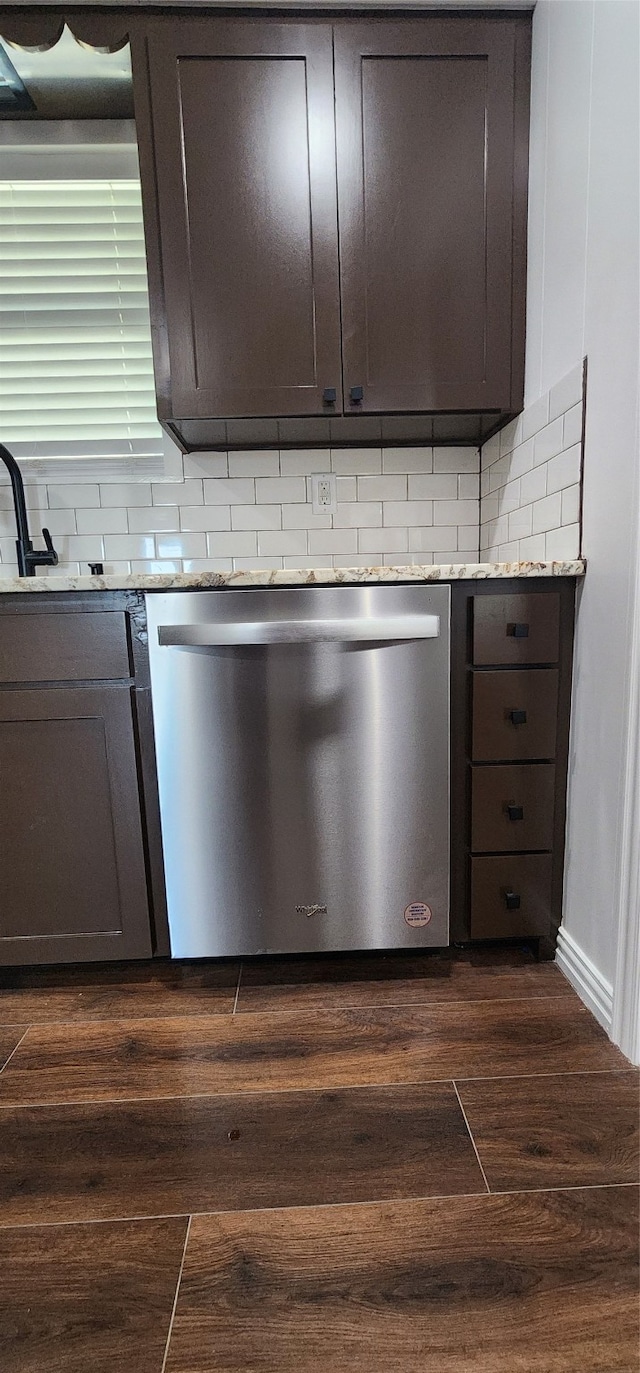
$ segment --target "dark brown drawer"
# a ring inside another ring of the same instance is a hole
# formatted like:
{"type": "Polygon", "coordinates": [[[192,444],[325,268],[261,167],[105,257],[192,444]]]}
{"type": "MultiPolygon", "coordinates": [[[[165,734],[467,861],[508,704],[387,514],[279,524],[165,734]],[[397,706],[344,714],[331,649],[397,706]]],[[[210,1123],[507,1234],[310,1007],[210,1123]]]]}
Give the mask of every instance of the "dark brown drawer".
{"type": "Polygon", "coordinates": [[[471,938],[475,939],[533,935],[547,936],[550,931],[552,859],[550,854],[531,855],[503,855],[496,857],[477,857],[471,859],[471,938]]]}
{"type": "Polygon", "coordinates": [[[522,594],[498,596],[488,595],[474,597],[473,627],[473,660],[475,664],[506,664],[553,663],[559,659],[559,611],[560,599],[558,593],[522,593],[522,594]]]}
{"type": "Polygon", "coordinates": [[[120,611],[101,612],[0,614],[0,683],[59,681],[119,680],[132,676],[125,612],[120,611]]]}
{"type": "Polygon", "coordinates": [[[551,849],[553,834],[555,769],[553,764],[523,764],[499,766],[474,766],[472,770],[472,838],[471,847],[474,852],[494,852],[551,849]]]}
{"type": "Polygon", "coordinates": [[[557,717],[558,673],[556,669],[476,672],[473,679],[473,722],[472,755],[474,761],[497,761],[514,759],[553,758],[555,754],[557,717]]]}

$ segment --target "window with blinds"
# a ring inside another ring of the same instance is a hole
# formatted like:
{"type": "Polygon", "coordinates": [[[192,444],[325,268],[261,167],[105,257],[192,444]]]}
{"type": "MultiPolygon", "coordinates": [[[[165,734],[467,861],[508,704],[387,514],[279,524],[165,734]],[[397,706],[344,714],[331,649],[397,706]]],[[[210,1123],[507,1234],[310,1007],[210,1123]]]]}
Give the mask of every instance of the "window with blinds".
{"type": "Polygon", "coordinates": [[[22,180],[0,181],[0,438],[18,458],[159,457],[163,451],[162,432],[156,417],[140,186],[135,179],[85,180],[22,180]]]}

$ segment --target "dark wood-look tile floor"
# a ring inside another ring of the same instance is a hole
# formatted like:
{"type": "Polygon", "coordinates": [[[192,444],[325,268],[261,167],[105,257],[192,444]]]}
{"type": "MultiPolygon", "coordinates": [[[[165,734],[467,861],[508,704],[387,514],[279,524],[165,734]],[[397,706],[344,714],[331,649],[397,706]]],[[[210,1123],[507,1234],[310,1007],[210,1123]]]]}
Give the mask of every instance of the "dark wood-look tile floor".
{"type": "Polygon", "coordinates": [[[251,964],[167,964],[3,974],[0,989],[0,1342],[2,1373],[129,1373],[443,1373],[637,1373],[637,1285],[638,1079],[552,964],[537,964],[523,951],[496,949],[477,954],[262,960],[251,964]]]}

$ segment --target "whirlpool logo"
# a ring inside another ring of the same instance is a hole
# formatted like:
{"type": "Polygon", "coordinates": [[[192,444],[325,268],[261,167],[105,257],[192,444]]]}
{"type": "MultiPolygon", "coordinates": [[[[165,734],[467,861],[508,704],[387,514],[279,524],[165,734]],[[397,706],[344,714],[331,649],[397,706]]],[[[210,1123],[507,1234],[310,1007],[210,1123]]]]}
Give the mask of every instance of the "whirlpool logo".
{"type": "Polygon", "coordinates": [[[296,913],[310,917],[321,914],[327,914],[327,904],[319,904],[306,905],[296,905],[296,913]]]}

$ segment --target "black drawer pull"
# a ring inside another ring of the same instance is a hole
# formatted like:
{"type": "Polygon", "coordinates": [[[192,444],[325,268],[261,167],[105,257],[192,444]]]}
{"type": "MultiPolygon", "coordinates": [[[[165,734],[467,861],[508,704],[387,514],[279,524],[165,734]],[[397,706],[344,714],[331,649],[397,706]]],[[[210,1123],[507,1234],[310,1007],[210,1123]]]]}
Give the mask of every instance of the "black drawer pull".
{"type": "Polygon", "coordinates": [[[513,725],[516,726],[525,725],[527,722],[527,714],[526,710],[520,709],[514,709],[508,712],[508,717],[513,725]]]}
{"type": "Polygon", "coordinates": [[[509,889],[503,889],[503,894],[507,910],[515,910],[520,909],[521,903],[520,895],[509,889]]]}
{"type": "Polygon", "coordinates": [[[337,389],[334,387],[326,387],[323,392],[323,402],[326,404],[335,404],[337,399],[337,389]]]}
{"type": "Polygon", "coordinates": [[[518,639],[529,637],[529,623],[508,623],[506,629],[507,636],[513,637],[518,639]]]}
{"type": "Polygon", "coordinates": [[[350,400],[354,403],[361,403],[363,399],[364,393],[363,387],[360,385],[350,387],[350,400]]]}
{"type": "Polygon", "coordinates": [[[505,806],[506,811],[509,821],[514,822],[523,820],[524,816],[524,811],[522,806],[514,803],[506,803],[505,806]]]}

